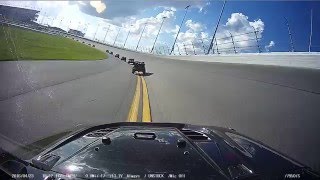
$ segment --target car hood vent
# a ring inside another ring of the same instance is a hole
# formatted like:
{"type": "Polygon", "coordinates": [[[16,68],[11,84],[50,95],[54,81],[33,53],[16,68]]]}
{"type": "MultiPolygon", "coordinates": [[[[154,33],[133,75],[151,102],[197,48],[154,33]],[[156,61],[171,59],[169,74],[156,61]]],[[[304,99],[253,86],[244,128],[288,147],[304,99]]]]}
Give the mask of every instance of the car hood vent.
{"type": "Polygon", "coordinates": [[[183,129],[181,130],[180,130],[183,134],[192,140],[197,141],[204,141],[211,140],[208,136],[200,132],[195,131],[187,129],[183,129]]]}
{"type": "Polygon", "coordinates": [[[105,128],[107,129],[102,129],[91,132],[85,135],[87,137],[102,137],[117,129],[118,128],[105,128]]]}

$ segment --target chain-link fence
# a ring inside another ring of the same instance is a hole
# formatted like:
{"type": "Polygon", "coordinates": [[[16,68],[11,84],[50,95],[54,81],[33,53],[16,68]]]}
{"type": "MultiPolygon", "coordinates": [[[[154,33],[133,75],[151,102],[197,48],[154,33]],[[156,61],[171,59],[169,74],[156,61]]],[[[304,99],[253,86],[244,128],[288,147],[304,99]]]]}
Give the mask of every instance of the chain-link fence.
{"type": "MultiPolygon", "coordinates": [[[[260,53],[264,51],[260,45],[260,41],[262,38],[261,32],[254,30],[254,31],[241,34],[233,34],[229,33],[229,36],[221,37],[221,36],[214,39],[212,48],[210,49],[209,54],[228,54],[233,53],[231,54],[250,52],[255,52],[260,53]]],[[[174,50],[172,54],[175,55],[201,55],[207,54],[211,39],[206,38],[202,38],[200,39],[195,39],[191,41],[187,41],[186,43],[182,42],[177,42],[175,46],[174,50]]],[[[167,46],[158,46],[158,54],[170,54],[169,47],[167,46]]]]}
{"type": "MultiPolygon", "coordinates": [[[[99,42],[108,45],[128,49],[145,53],[149,53],[161,55],[207,55],[209,51],[209,55],[216,54],[226,54],[249,53],[254,53],[269,52],[271,48],[266,45],[262,45],[261,41],[263,32],[252,28],[252,30],[245,33],[240,34],[228,32],[218,32],[216,37],[214,38],[212,47],[208,52],[208,48],[210,47],[211,38],[195,38],[187,40],[183,42],[179,42],[179,40],[175,43],[174,49],[171,54],[171,45],[159,42],[152,51],[151,46],[140,46],[138,47],[127,44],[124,48],[123,42],[116,41],[114,42],[108,42],[104,40],[96,38],[91,38],[91,40],[99,42]]],[[[37,22],[29,21],[28,23],[24,22],[17,21],[16,19],[8,19],[0,15],[0,20],[3,22],[8,22],[26,27],[40,31],[57,34],[57,33],[64,36],[71,35],[66,31],[60,28],[56,27],[49,26],[45,23],[51,19],[47,17],[43,17],[37,22]],[[45,22],[44,19],[49,19],[45,22]]],[[[293,42],[289,40],[287,41],[277,41],[278,51],[284,51],[291,52],[289,51],[303,52],[307,51],[305,44],[295,44],[293,38],[293,42]],[[280,46],[284,49],[279,49],[280,46]]],[[[312,44],[311,48],[310,46],[311,51],[319,51],[320,45],[312,44]]],[[[89,25],[88,26],[88,22],[85,29],[87,29],[89,25]]],[[[291,39],[291,34],[289,34],[291,39]]],[[[52,19],[51,25],[53,21],[52,19]]],[[[61,25],[62,19],[60,23],[61,25]]]]}

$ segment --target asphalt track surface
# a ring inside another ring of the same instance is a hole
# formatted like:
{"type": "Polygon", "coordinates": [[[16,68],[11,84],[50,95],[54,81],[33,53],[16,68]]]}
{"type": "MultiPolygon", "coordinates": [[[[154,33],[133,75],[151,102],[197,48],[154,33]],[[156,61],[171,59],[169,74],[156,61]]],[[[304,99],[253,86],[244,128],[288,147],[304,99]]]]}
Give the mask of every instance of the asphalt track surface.
{"type": "MultiPolygon", "coordinates": [[[[152,122],[174,122],[231,127],[240,132],[259,140],[305,164],[314,168],[319,171],[320,167],[320,142],[318,129],[320,124],[320,95],[320,70],[264,66],[215,63],[180,61],[166,59],[112,48],[96,44],[97,48],[104,50],[108,49],[123,56],[145,62],[148,74],[145,78],[148,88],[152,118],[152,122]]],[[[0,133],[21,143],[27,143],[78,124],[93,123],[106,123],[126,120],[136,86],[136,76],[132,75],[130,66],[113,57],[105,61],[82,62],[64,61],[50,61],[36,62],[32,61],[10,62],[0,62],[1,81],[3,85],[0,89],[0,116],[1,120],[0,133]]]]}
{"type": "Polygon", "coordinates": [[[1,135],[22,144],[28,144],[47,136],[51,135],[82,124],[91,124],[117,122],[125,120],[127,116],[131,102],[134,89],[136,84],[135,76],[131,74],[131,68],[127,65],[111,57],[107,60],[99,61],[22,61],[16,62],[12,61],[0,62],[1,81],[0,114],[1,124],[0,129],[1,135]]]}
{"type": "Polygon", "coordinates": [[[256,65],[234,64],[172,60],[139,53],[121,50],[96,44],[96,47],[102,50],[110,50],[123,56],[134,58],[139,61],[145,61],[149,76],[145,77],[148,85],[153,122],[175,122],[230,127],[238,131],[263,142],[299,161],[320,171],[320,143],[318,127],[320,127],[320,70],[312,69],[256,65]]]}

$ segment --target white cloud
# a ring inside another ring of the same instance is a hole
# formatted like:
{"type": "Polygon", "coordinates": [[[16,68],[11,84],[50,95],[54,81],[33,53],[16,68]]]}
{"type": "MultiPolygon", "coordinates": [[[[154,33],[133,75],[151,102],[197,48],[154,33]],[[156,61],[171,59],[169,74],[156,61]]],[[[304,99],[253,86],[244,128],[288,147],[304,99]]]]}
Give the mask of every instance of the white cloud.
{"type": "Polygon", "coordinates": [[[216,36],[217,40],[218,48],[228,53],[233,53],[234,50],[232,40],[230,33],[233,35],[233,40],[234,40],[237,52],[256,52],[258,47],[257,48],[256,34],[258,38],[262,38],[262,34],[264,30],[264,22],[260,19],[252,21],[249,21],[249,17],[241,13],[232,13],[231,16],[224,25],[220,26],[216,36]],[[254,32],[255,29],[256,35],[254,32]]]}
{"type": "MultiPolygon", "coordinates": [[[[237,52],[257,52],[258,46],[257,48],[256,37],[254,32],[254,28],[257,32],[257,37],[261,39],[264,28],[264,23],[261,19],[250,21],[248,16],[241,13],[232,13],[225,24],[221,24],[216,35],[218,47],[221,53],[234,53],[233,45],[230,33],[232,33],[235,44],[237,52]]],[[[211,40],[211,31],[210,36],[206,30],[206,26],[199,22],[195,22],[191,20],[187,20],[185,24],[188,29],[184,32],[180,32],[178,39],[177,44],[180,48],[180,50],[183,49],[185,43],[188,54],[193,54],[194,49],[197,52],[203,53],[203,45],[207,49],[211,40]],[[195,46],[193,50],[193,45],[195,46]]],[[[214,49],[216,49],[215,42],[214,44],[214,49]]]]}
{"type": "Polygon", "coordinates": [[[252,31],[253,27],[257,30],[259,31],[263,31],[264,29],[264,23],[261,19],[255,20],[252,22],[250,22],[248,16],[245,15],[241,13],[232,13],[230,18],[228,18],[227,22],[224,26],[224,28],[234,32],[236,33],[240,33],[252,31]]]}
{"type": "Polygon", "coordinates": [[[269,45],[266,45],[265,48],[267,52],[269,52],[271,48],[275,46],[275,42],[274,41],[270,41],[269,45]]]}
{"type": "Polygon", "coordinates": [[[186,24],[186,28],[187,27],[194,32],[198,32],[203,30],[204,29],[204,25],[200,24],[202,23],[192,21],[190,18],[189,20],[187,20],[185,24],[186,24]]]}
{"type": "Polygon", "coordinates": [[[167,22],[174,18],[175,13],[175,9],[173,8],[168,9],[170,10],[165,10],[161,12],[155,16],[150,17],[146,18],[137,19],[128,21],[123,23],[122,24],[123,27],[128,27],[132,25],[131,32],[135,35],[139,35],[145,25],[146,24],[147,24],[143,37],[152,37],[156,35],[157,34],[164,17],[165,17],[163,27],[161,32],[163,33],[164,32],[169,33],[175,30],[177,28],[175,27],[171,27],[167,22]]]}
{"type": "Polygon", "coordinates": [[[157,15],[156,18],[160,19],[164,17],[168,18],[172,18],[174,15],[176,11],[176,9],[174,8],[170,9],[166,9],[162,12],[157,15]]]}
{"type": "Polygon", "coordinates": [[[209,35],[207,35],[209,34],[205,32],[201,32],[201,38],[203,39],[207,39],[209,35]]]}
{"type": "Polygon", "coordinates": [[[175,10],[180,9],[184,9],[187,5],[191,5],[191,8],[199,8],[199,9],[205,6],[206,6],[206,2],[201,0],[199,1],[191,1],[169,0],[159,0],[161,1],[154,0],[142,1],[142,0],[134,1],[130,1],[108,0],[102,0],[101,2],[105,4],[107,8],[103,13],[97,13],[96,9],[94,7],[90,6],[88,2],[82,1],[81,4],[81,11],[88,14],[109,19],[113,19],[121,17],[127,17],[139,15],[147,9],[153,9],[161,7],[162,8],[170,9],[174,8],[175,10]]]}
{"type": "MultiPolygon", "coordinates": [[[[126,36],[130,28],[130,35],[127,42],[128,46],[134,46],[137,42],[145,25],[147,24],[140,43],[140,46],[148,47],[152,45],[159,30],[161,24],[163,20],[163,17],[167,17],[164,20],[163,26],[160,33],[159,37],[157,41],[156,46],[160,46],[161,42],[161,39],[165,38],[164,37],[164,35],[176,33],[178,30],[179,26],[176,25],[172,22],[175,18],[176,9],[172,7],[167,7],[169,8],[166,8],[161,12],[153,16],[144,18],[136,19],[138,18],[123,20],[121,24],[118,24],[122,27],[125,27],[121,30],[124,32],[120,36],[126,36]]],[[[122,38],[120,37],[119,42],[124,41],[123,37],[122,38]]],[[[113,33],[112,36],[116,36],[113,33]]],[[[114,22],[115,20],[111,21],[114,22]]]]}
{"type": "MultiPolygon", "coordinates": [[[[176,43],[178,47],[175,47],[175,49],[174,53],[176,54],[180,53],[178,51],[179,49],[181,54],[185,54],[185,50],[188,54],[193,54],[195,50],[197,52],[201,51],[202,53],[202,39],[208,37],[208,33],[202,31],[206,29],[206,26],[203,24],[202,23],[193,21],[189,19],[185,23],[186,28],[187,26],[187,30],[184,32],[180,32],[176,43]]],[[[172,36],[174,37],[177,35],[175,34],[172,36]]]]}
{"type": "Polygon", "coordinates": [[[198,6],[199,11],[198,9],[199,14],[200,13],[207,14],[207,10],[209,5],[211,4],[209,0],[208,3],[207,1],[204,5],[198,6]]]}
{"type": "Polygon", "coordinates": [[[179,29],[179,26],[177,25],[175,25],[174,28],[165,29],[163,30],[167,33],[171,33],[176,35],[179,29]]]}
{"type": "MultiPolygon", "coordinates": [[[[102,13],[106,8],[106,7],[105,3],[101,2],[102,1],[98,1],[94,0],[96,1],[90,1],[90,5],[95,8],[97,13],[102,13]]],[[[79,4],[83,5],[85,3],[82,2],[79,4]]]]}

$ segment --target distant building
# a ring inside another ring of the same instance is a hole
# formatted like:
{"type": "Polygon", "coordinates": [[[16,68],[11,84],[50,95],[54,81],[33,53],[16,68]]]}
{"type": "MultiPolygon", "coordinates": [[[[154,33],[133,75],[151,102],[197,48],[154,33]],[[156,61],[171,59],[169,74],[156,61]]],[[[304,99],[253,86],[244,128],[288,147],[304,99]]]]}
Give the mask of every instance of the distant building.
{"type": "Polygon", "coordinates": [[[67,32],[70,34],[76,35],[77,36],[84,37],[85,33],[82,32],[77,30],[71,29],[67,32]]]}
{"type": "Polygon", "coordinates": [[[23,8],[8,6],[0,5],[0,18],[4,18],[8,20],[18,21],[27,23],[29,22],[33,22],[37,20],[39,11],[31,9],[27,9],[23,8]]]}

